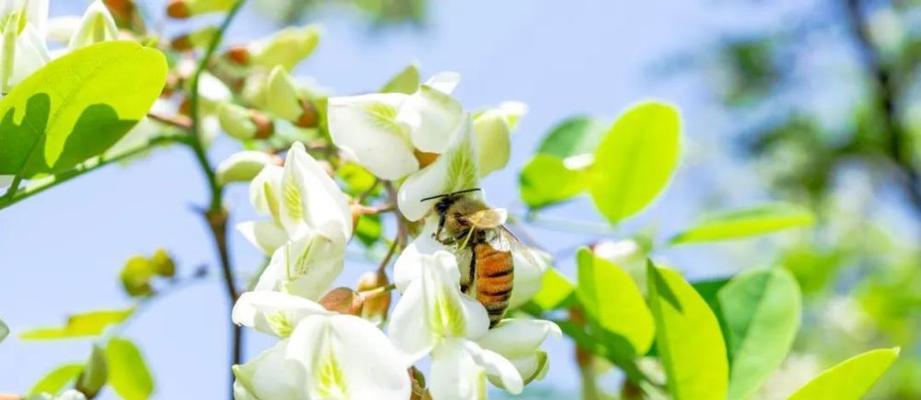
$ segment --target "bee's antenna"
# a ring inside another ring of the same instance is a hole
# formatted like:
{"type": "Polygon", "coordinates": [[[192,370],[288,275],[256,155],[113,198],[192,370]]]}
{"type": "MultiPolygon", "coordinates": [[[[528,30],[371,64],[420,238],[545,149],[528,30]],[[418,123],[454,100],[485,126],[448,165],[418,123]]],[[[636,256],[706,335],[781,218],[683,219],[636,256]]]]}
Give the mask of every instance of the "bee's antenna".
{"type": "Polygon", "coordinates": [[[442,194],[437,195],[424,198],[419,201],[422,202],[445,197],[454,196],[465,193],[476,191],[480,191],[482,189],[480,188],[471,188],[450,193],[442,194]]]}

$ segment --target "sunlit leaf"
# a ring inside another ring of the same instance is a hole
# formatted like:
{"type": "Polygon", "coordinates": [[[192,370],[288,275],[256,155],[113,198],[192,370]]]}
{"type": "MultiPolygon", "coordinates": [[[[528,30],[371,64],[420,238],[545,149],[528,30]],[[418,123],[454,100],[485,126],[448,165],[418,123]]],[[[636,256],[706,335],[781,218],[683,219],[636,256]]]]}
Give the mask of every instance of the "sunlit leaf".
{"type": "Polygon", "coordinates": [[[826,370],[795,392],[788,400],[857,400],[862,398],[898,357],[900,349],[896,348],[872,350],[853,357],[838,364],[826,370]]]}
{"type": "Polygon", "coordinates": [[[396,75],[391,78],[382,88],[380,92],[389,93],[397,93],[412,94],[419,88],[420,82],[420,76],[417,64],[411,64],[402,70],[396,75]]]}
{"type": "Polygon", "coordinates": [[[578,195],[587,189],[589,181],[589,175],[584,171],[567,168],[563,160],[551,155],[543,154],[537,154],[527,163],[520,173],[519,180],[520,195],[525,204],[532,208],[539,208],[563,201],[578,195]]]}
{"type": "Polygon", "coordinates": [[[76,383],[76,389],[91,398],[95,396],[100,391],[107,381],[108,375],[108,370],[106,356],[104,349],[98,345],[94,345],[91,354],[76,383]]]}
{"type": "Polygon", "coordinates": [[[650,302],[651,308],[656,324],[656,345],[667,377],[669,391],[675,400],[723,400],[727,399],[729,370],[725,347],[717,318],[705,302],[691,286],[676,271],[656,267],[650,262],[647,268],[650,302]]]}
{"type": "Polygon", "coordinates": [[[106,310],[94,311],[71,315],[64,326],[60,327],[51,327],[34,329],[24,332],[19,335],[20,339],[25,340],[43,340],[66,339],[95,336],[102,334],[108,326],[119,323],[127,318],[133,313],[134,309],[130,308],[122,310],[106,310]]]}
{"type": "Polygon", "coordinates": [[[627,272],[609,261],[595,256],[589,249],[583,248],[577,252],[578,272],[578,284],[576,291],[583,308],[603,329],[623,337],[631,344],[636,354],[641,355],[648,351],[654,338],[654,324],[652,316],[639,289],[627,272]]]}
{"type": "Polygon", "coordinates": [[[145,115],[159,95],[164,85],[167,67],[163,54],[156,50],[125,41],[110,41],[89,46],[57,58],[16,86],[0,103],[0,175],[6,174],[30,177],[40,173],[58,173],[101,153],[114,144],[145,115]]]}
{"type": "Polygon", "coordinates": [[[588,116],[575,116],[567,119],[555,126],[539,145],[538,153],[552,155],[562,159],[572,156],[593,153],[604,135],[607,126],[604,122],[588,116]]]}
{"type": "Polygon", "coordinates": [[[380,239],[382,232],[382,223],[379,215],[361,215],[355,229],[355,235],[364,245],[369,247],[375,243],[380,239]]]}
{"type": "Polygon", "coordinates": [[[542,277],[542,282],[540,290],[532,297],[531,302],[537,305],[543,311],[548,311],[553,310],[561,306],[574,292],[574,286],[572,282],[555,268],[548,268],[542,277]]]}
{"type": "Polygon", "coordinates": [[[138,348],[130,340],[119,338],[114,338],[109,341],[106,350],[106,355],[109,371],[109,383],[116,392],[123,398],[127,400],[140,400],[147,399],[154,390],[154,382],[143,356],[138,348]]]}
{"type": "Polygon", "coordinates": [[[650,204],[667,186],[678,164],[681,138],[681,124],[678,110],[670,105],[657,102],[644,102],[630,108],[615,121],[596,150],[594,164],[592,168],[590,189],[596,207],[613,225],[637,213],[650,204]]]}
{"type": "Polygon", "coordinates": [[[75,381],[83,370],[83,365],[78,363],[72,363],[70,364],[64,364],[51,371],[39,380],[30,390],[29,395],[38,395],[43,393],[56,394],[66,387],[69,384],[75,381]]]}
{"type": "Polygon", "coordinates": [[[714,241],[743,238],[770,233],[785,229],[807,226],[814,224],[814,215],[809,210],[790,204],[777,203],[746,209],[733,211],[715,215],[702,221],[695,226],[678,234],[670,240],[674,244],[714,241]]]}
{"type": "Polygon", "coordinates": [[[797,283],[790,273],[779,268],[746,271],[736,276],[720,289],[717,296],[724,326],[724,331],[731,368],[730,376],[729,399],[749,399],[770,374],[783,362],[793,343],[799,324],[801,308],[801,296],[797,283]]]}

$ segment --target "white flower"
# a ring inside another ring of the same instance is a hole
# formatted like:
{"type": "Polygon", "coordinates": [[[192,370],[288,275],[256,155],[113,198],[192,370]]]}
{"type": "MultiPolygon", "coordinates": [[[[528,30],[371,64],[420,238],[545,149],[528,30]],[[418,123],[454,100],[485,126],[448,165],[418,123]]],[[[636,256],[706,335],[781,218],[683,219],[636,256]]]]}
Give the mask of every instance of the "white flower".
{"type": "Polygon", "coordinates": [[[68,47],[72,50],[74,50],[96,43],[113,40],[117,37],[118,31],[114,20],[107,7],[103,4],[101,0],[96,0],[86,9],[79,26],[70,38],[68,47]]]}
{"type": "Polygon", "coordinates": [[[485,349],[473,342],[465,339],[451,338],[440,344],[432,351],[432,361],[428,380],[430,393],[434,399],[445,400],[473,400],[486,398],[486,384],[487,378],[496,386],[502,388],[512,394],[520,394],[523,388],[524,382],[513,364],[502,356],[492,351],[485,349]]]}
{"type": "Polygon", "coordinates": [[[278,292],[266,291],[250,291],[242,294],[233,306],[232,319],[234,323],[252,328],[258,331],[284,338],[288,337],[298,322],[311,315],[328,315],[332,314],[319,304],[301,297],[278,292]]]}
{"type": "Polygon", "coordinates": [[[275,251],[270,260],[269,264],[263,272],[254,289],[258,291],[264,290],[281,291],[304,297],[313,300],[317,300],[323,295],[343,269],[345,247],[346,241],[336,241],[319,234],[308,234],[289,241],[275,251]]]}
{"type": "Polygon", "coordinates": [[[536,379],[541,379],[546,373],[549,365],[547,361],[547,353],[539,349],[541,345],[551,334],[557,338],[561,337],[561,332],[558,326],[552,322],[541,320],[505,319],[476,340],[481,347],[495,352],[510,360],[518,371],[526,384],[536,379]]]}
{"type": "Polygon", "coordinates": [[[0,45],[0,84],[4,93],[9,92],[14,86],[46,64],[50,59],[43,37],[28,20],[20,30],[19,19],[24,17],[19,13],[13,13],[8,16],[2,32],[3,36],[0,45]]]}
{"type": "Polygon", "coordinates": [[[413,271],[401,271],[396,268],[406,268],[399,265],[395,267],[395,277],[417,276],[407,286],[393,311],[388,328],[388,334],[396,347],[404,353],[411,362],[421,359],[446,338],[478,337],[488,330],[489,321],[485,308],[475,300],[461,293],[459,287],[460,273],[454,255],[445,251],[438,251],[431,255],[421,255],[413,271]]]}
{"type": "Polygon", "coordinates": [[[265,152],[259,151],[240,151],[230,156],[218,165],[215,172],[218,181],[221,185],[231,182],[243,182],[250,181],[257,176],[266,165],[270,165],[276,161],[276,157],[265,152]]]}
{"type": "Polygon", "coordinates": [[[47,393],[36,394],[28,397],[28,400],[87,400],[84,394],[74,389],[70,389],[62,392],[58,395],[51,395],[47,393]]]}
{"type": "Polygon", "coordinates": [[[415,152],[440,153],[444,151],[464,119],[461,104],[448,95],[459,79],[456,73],[443,73],[435,76],[411,95],[396,93],[382,93],[357,96],[330,98],[328,104],[328,117],[330,134],[335,144],[380,178],[393,181],[416,171],[420,168],[415,152]]]}

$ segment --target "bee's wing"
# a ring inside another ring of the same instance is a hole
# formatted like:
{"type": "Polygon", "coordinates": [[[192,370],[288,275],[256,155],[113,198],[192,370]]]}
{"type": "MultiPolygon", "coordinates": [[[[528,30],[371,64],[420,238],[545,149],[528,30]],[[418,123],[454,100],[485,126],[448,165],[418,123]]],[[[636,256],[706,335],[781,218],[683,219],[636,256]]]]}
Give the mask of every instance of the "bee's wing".
{"type": "Polygon", "coordinates": [[[522,257],[530,264],[540,265],[545,263],[539,260],[532,249],[526,246],[510,231],[504,226],[500,226],[496,230],[496,234],[489,243],[493,247],[497,250],[504,251],[510,251],[522,257]]]}
{"type": "Polygon", "coordinates": [[[465,217],[468,222],[475,227],[481,229],[492,229],[500,227],[504,224],[507,218],[507,211],[503,209],[484,209],[467,215],[465,217]]]}

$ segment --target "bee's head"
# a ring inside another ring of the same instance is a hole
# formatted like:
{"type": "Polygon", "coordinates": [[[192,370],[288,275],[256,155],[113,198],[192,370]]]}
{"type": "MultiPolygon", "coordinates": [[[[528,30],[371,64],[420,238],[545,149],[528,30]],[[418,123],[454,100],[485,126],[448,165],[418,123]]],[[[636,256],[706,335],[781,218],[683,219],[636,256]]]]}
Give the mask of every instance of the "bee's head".
{"type": "Polygon", "coordinates": [[[449,193],[441,194],[424,198],[419,201],[423,202],[438,199],[438,201],[434,207],[435,211],[440,215],[444,215],[451,206],[453,204],[460,198],[462,194],[482,190],[479,188],[472,188],[449,193]]]}

